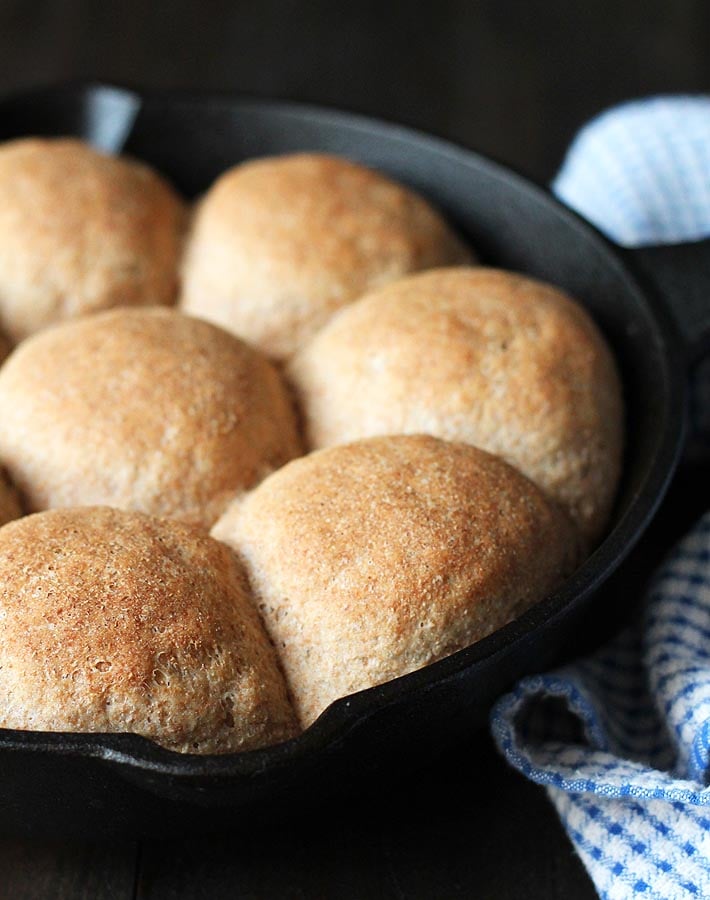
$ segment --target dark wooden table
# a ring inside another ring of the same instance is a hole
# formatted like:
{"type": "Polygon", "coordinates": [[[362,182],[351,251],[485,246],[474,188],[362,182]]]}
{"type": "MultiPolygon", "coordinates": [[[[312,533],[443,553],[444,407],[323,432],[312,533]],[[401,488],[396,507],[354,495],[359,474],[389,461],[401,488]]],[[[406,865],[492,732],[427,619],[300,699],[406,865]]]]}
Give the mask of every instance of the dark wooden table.
{"type": "Polygon", "coordinates": [[[564,885],[573,886],[575,897],[592,896],[570,847],[559,848],[556,819],[539,791],[506,771],[483,738],[458,755],[455,766],[437,767],[416,777],[406,790],[389,793],[386,806],[380,791],[356,807],[349,805],[325,817],[255,831],[247,826],[243,832],[169,843],[86,845],[8,841],[0,842],[0,896],[9,900],[53,897],[122,900],[132,898],[219,900],[225,898],[364,898],[503,897],[513,870],[522,897],[557,897],[564,885]],[[468,772],[486,770],[486,779],[470,778],[468,772]],[[539,839],[547,849],[540,853],[539,839]]]}
{"type": "Polygon", "coordinates": [[[0,841],[0,897],[15,900],[54,898],[97,900],[232,900],[292,900],[389,900],[447,898],[584,898],[596,896],[565,838],[542,789],[532,785],[508,769],[494,751],[487,736],[481,735],[443,760],[395,785],[380,785],[367,796],[271,827],[252,827],[247,821],[241,831],[181,841],[97,845],[0,841]]]}
{"type": "MultiPolygon", "coordinates": [[[[603,107],[630,97],[664,91],[702,91],[710,89],[710,5],[701,0],[597,0],[593,3],[451,0],[334,2],[330,0],[242,3],[225,0],[101,3],[90,0],[0,0],[0,91],[73,78],[91,78],[146,86],[220,89],[325,103],[414,124],[487,152],[541,180],[550,179],[578,125],[603,107]]],[[[467,742],[399,783],[377,784],[357,799],[266,827],[245,822],[239,831],[177,842],[67,843],[57,834],[51,842],[0,839],[0,900],[127,900],[333,898],[345,900],[482,898],[486,900],[585,900],[596,895],[541,788],[525,782],[497,756],[486,734],[472,735],[467,742]]],[[[641,580],[661,551],[710,501],[707,473],[689,469],[680,479],[658,525],[627,568],[630,585],[641,580]]]]}
{"type": "MultiPolygon", "coordinates": [[[[486,733],[476,733],[422,769],[403,775],[399,780],[374,783],[368,791],[307,813],[285,810],[282,819],[270,825],[245,821],[238,830],[169,841],[86,843],[0,839],[0,900],[298,900],[577,900],[591,900],[596,894],[542,789],[528,782],[504,763],[486,733]]],[[[628,562],[614,589],[621,592],[631,614],[636,586],[642,586],[662,554],[710,505],[710,482],[707,465],[683,465],[654,524],[628,562]]]]}

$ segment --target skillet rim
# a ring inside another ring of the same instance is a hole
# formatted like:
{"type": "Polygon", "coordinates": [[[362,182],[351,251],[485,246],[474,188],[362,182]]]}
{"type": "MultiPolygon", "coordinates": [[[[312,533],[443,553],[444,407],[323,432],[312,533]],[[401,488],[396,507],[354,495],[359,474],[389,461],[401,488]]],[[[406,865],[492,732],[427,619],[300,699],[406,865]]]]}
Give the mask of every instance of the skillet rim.
{"type": "Polygon", "coordinates": [[[613,267],[639,306],[644,308],[653,327],[664,368],[662,381],[666,389],[665,424],[648,459],[643,482],[610,532],[563,586],[517,619],[482,640],[424,668],[333,702],[303,734],[286,742],[257,750],[216,756],[180,754],[160,747],[144,737],[125,733],[52,733],[0,729],[0,752],[24,752],[99,759],[126,768],[189,782],[249,779],[260,775],[281,771],[320,752],[332,751],[371,715],[396,705],[404,698],[441,685],[472,668],[484,668],[547,630],[601,586],[630,553],[658,509],[675,471],[684,440],[686,423],[685,372],[676,362],[684,357],[677,327],[660,297],[640,281],[634,270],[633,253],[612,243],[606,236],[534,180],[484,154],[419,129],[329,107],[296,101],[261,98],[227,91],[150,89],[80,79],[0,94],[0,113],[3,108],[41,99],[49,101],[68,96],[78,101],[109,94],[123,96],[134,105],[128,133],[139,115],[154,108],[195,106],[269,111],[277,116],[398,140],[412,148],[427,149],[506,184],[519,195],[531,195],[552,211],[566,228],[597,244],[609,272],[613,267]]]}

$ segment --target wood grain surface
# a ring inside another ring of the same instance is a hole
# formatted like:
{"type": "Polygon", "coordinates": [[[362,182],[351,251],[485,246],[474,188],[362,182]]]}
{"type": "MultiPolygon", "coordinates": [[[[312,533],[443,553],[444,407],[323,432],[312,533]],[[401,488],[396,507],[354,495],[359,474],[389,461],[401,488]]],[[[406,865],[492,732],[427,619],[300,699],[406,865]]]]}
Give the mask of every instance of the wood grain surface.
{"type": "Polygon", "coordinates": [[[557,817],[542,791],[506,768],[484,736],[480,738],[397,785],[383,785],[354,803],[328,808],[304,820],[300,816],[278,827],[177,843],[146,843],[138,881],[138,897],[142,900],[208,900],[230,897],[349,900],[413,900],[516,897],[525,900],[560,897],[589,898],[595,895],[570,845],[561,842],[557,817]]]}
{"type": "MultiPolygon", "coordinates": [[[[228,2],[224,0],[100,3],[89,0],[0,0],[0,91],[83,77],[144,86],[217,89],[330,104],[412,124],[491,154],[542,181],[552,177],[575,130],[588,117],[613,102],[654,92],[695,92],[710,89],[710,5],[701,0],[597,0],[593,3],[515,0],[404,0],[228,2]]],[[[4,840],[0,841],[0,900],[223,900],[280,900],[286,898],[349,900],[482,898],[486,900],[585,900],[596,895],[542,790],[513,773],[496,754],[486,736],[473,736],[467,745],[400,784],[376,785],[362,797],[306,817],[294,811],[290,822],[265,829],[246,822],[239,831],[186,841],[85,845],[4,840]]],[[[698,497],[697,481],[687,479],[676,492],[676,525],[659,527],[631,571],[640,574],[689,518],[687,497],[696,512],[710,497],[698,497]]]]}
{"type": "Polygon", "coordinates": [[[138,845],[134,843],[92,844],[16,841],[0,840],[0,897],[4,900],[66,900],[122,900],[134,897],[138,858],[138,845]]]}

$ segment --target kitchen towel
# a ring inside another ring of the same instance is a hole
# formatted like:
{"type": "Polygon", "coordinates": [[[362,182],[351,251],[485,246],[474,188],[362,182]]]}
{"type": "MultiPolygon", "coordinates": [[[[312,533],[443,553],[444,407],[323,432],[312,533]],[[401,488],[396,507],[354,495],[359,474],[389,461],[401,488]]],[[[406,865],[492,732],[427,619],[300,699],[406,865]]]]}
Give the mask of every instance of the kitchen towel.
{"type": "MultiPolygon", "coordinates": [[[[693,241],[710,237],[710,97],[666,97],[662,96],[621,105],[603,113],[582,129],[570,148],[552,188],[560,199],[594,224],[615,242],[627,247],[693,241]]],[[[691,383],[691,447],[693,457],[710,459],[710,362],[709,358],[698,365],[691,383]]]]}
{"type": "MultiPolygon", "coordinates": [[[[710,762],[710,511],[661,566],[648,589],[639,622],[591,657],[552,673],[525,678],[495,705],[490,718],[495,741],[510,763],[532,780],[544,785],[601,897],[616,900],[640,897],[661,900],[710,898],[710,762]]],[[[558,196],[618,242],[627,246],[696,240],[710,235],[710,99],[702,97],[663,97],[629,103],[606,112],[584,128],[574,142],[553,187],[558,196]]],[[[695,445],[710,451],[710,364],[705,360],[694,377],[692,405],[695,445]]]]}

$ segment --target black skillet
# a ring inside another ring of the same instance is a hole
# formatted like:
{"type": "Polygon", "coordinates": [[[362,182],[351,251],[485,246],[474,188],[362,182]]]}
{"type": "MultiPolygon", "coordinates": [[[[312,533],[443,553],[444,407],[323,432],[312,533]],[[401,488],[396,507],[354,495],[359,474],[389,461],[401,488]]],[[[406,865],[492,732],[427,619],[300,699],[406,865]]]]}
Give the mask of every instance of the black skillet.
{"type": "Polygon", "coordinates": [[[458,737],[482,725],[493,700],[521,674],[546,666],[574,646],[582,625],[602,616],[600,589],[633,547],[656,511],[675,469],[684,440],[687,369],[710,339],[710,243],[628,252],[614,246],[539,187],[480,155],[407,129],[349,115],[297,105],[214,96],[177,96],[80,85],[40,91],[0,100],[0,140],[30,134],[75,134],[109,151],[124,151],[151,162],[189,196],[200,194],[220,172],[244,158],[309,149],[342,154],[379,169],[414,187],[437,204],[489,263],[531,274],[563,287],[587,306],[611,343],[621,367],[628,410],[628,446],[623,479],[611,529],[601,545],[564,587],[518,620],[483,641],[421,671],[335,702],[302,737],[282,745],[244,754],[215,757],[177,756],[133,735],[73,735],[0,731],[0,830],[6,833],[84,836],[161,835],[212,828],[279,815],[377,779],[385,791],[387,775],[452,746],[458,737]]]}

